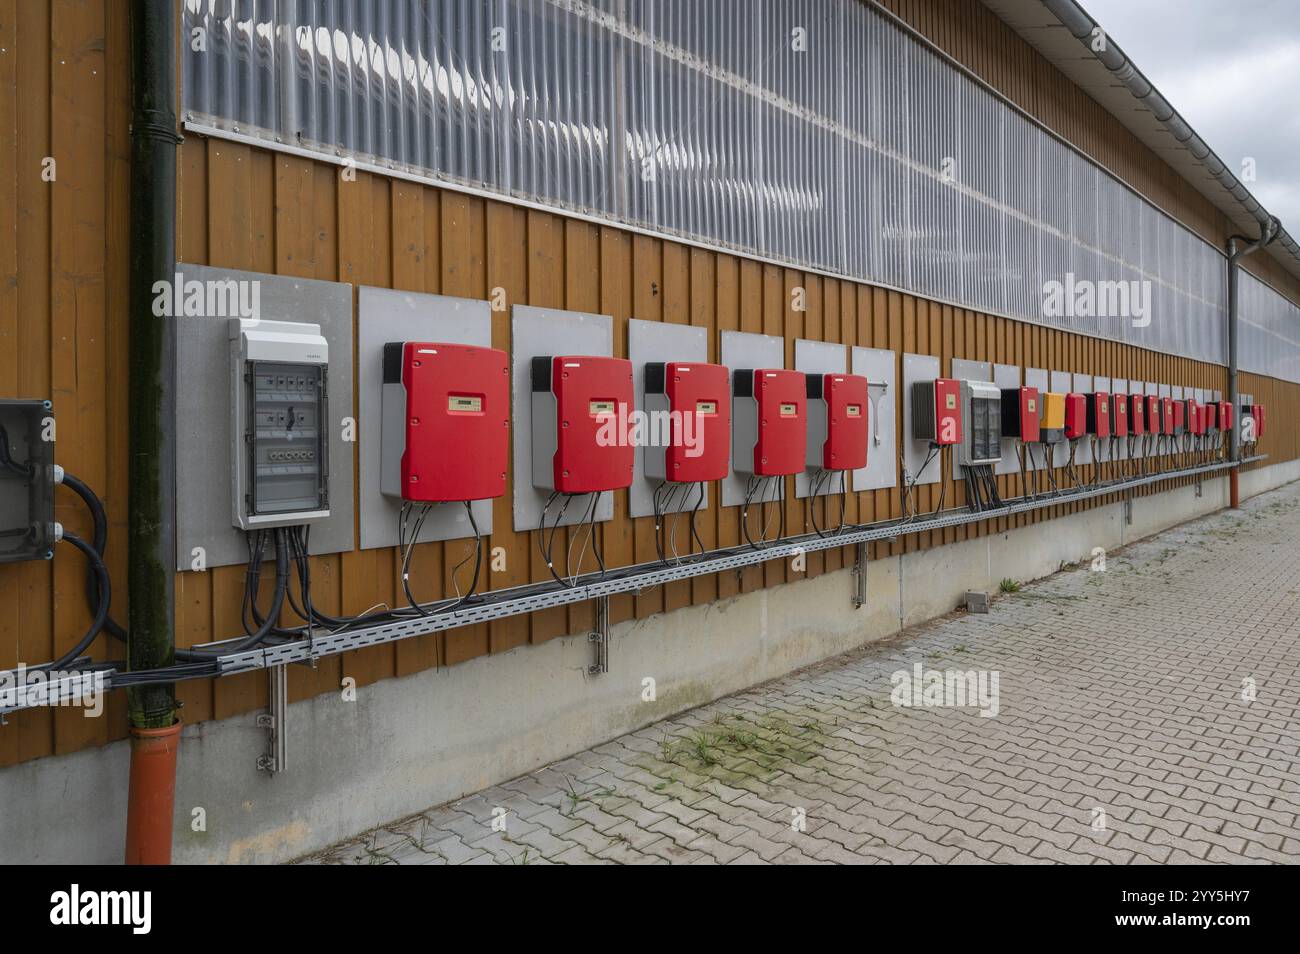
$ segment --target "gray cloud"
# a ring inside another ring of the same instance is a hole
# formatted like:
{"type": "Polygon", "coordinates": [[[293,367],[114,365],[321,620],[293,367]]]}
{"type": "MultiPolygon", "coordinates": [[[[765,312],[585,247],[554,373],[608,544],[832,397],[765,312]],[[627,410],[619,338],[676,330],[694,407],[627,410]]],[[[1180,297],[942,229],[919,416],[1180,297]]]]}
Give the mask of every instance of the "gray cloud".
{"type": "Polygon", "coordinates": [[[1245,160],[1254,159],[1256,180],[1246,184],[1265,207],[1283,221],[1294,235],[1300,228],[1300,5],[1294,0],[1258,0],[1227,3],[1218,0],[1083,0],[1083,6],[1239,177],[1245,160]]]}

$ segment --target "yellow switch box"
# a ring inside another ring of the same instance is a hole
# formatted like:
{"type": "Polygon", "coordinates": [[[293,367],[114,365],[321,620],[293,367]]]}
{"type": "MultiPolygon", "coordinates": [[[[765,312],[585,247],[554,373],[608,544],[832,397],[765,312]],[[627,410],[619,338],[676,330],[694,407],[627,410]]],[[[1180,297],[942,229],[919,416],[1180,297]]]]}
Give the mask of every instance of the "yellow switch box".
{"type": "Polygon", "coordinates": [[[1063,429],[1065,425],[1065,394],[1048,392],[1042,396],[1042,411],[1040,425],[1042,429],[1056,430],[1063,429]]]}

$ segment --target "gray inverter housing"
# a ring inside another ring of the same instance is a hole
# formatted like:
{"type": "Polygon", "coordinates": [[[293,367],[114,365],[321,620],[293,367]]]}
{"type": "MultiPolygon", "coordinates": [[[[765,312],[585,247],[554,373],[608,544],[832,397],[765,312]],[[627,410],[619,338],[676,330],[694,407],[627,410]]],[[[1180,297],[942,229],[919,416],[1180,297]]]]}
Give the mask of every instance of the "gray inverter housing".
{"type": "Polygon", "coordinates": [[[995,385],[988,382],[962,380],[961,385],[961,398],[964,424],[962,438],[957,450],[957,463],[962,466],[980,466],[993,464],[1001,460],[1002,391],[995,385]]]}
{"type": "Polygon", "coordinates": [[[37,559],[48,559],[57,536],[54,518],[53,416],[50,401],[41,400],[0,399],[0,564],[37,559]]]}
{"type": "Polygon", "coordinates": [[[555,491],[554,458],[558,448],[557,419],[557,400],[552,383],[553,355],[532,357],[530,369],[532,419],[531,445],[532,449],[531,468],[531,483],[538,490],[555,491]]]}
{"type": "Polygon", "coordinates": [[[933,382],[925,381],[917,381],[912,383],[912,415],[913,431],[912,438],[919,441],[934,441],[936,437],[936,420],[935,395],[933,382]]]}
{"type": "Polygon", "coordinates": [[[327,379],[328,345],[316,324],[235,318],[229,321],[231,384],[231,439],[233,524],[245,530],[308,524],[329,517],[327,379]]]}

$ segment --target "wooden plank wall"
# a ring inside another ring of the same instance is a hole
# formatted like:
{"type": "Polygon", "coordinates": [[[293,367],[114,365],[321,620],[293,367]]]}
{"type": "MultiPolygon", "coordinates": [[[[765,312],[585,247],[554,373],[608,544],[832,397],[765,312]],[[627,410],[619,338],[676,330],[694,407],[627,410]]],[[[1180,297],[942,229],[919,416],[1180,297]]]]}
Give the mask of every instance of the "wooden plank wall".
{"type": "MultiPolygon", "coordinates": [[[[614,315],[616,353],[625,354],[630,316],[707,327],[714,361],[725,329],[783,336],[789,362],[798,337],[940,355],[947,371],[954,357],[1224,388],[1223,368],[972,312],[855,282],[819,277],[788,268],[365,173],[345,182],[333,166],[191,134],[179,153],[178,256],[194,263],[479,298],[500,287],[508,303],[573,308],[614,315]],[[790,311],[791,290],[806,288],[807,311],[790,311]]],[[[110,517],[109,564],[117,585],[113,613],[125,619],[125,549],[129,66],[125,3],[63,0],[50,4],[0,0],[0,396],[52,397],[59,421],[58,461],[101,491],[110,517]],[[44,157],[58,161],[53,182],[40,177],[44,157]]],[[[543,641],[590,626],[590,608],[584,604],[364,650],[290,673],[294,698],[336,690],[345,675],[362,684],[543,641]]],[[[0,666],[46,661],[73,643],[86,625],[81,563],[62,551],[54,562],[0,566],[0,666]]],[[[0,730],[0,766],[102,743],[125,735],[124,700],[115,692],[107,719],[83,719],[79,710],[24,712],[0,730]]],[[[614,622],[844,567],[850,556],[838,550],[811,555],[804,575],[779,562],[612,600],[614,622]]],[[[394,551],[358,551],[313,560],[316,602],[327,612],[356,612],[401,599],[394,551]]],[[[177,581],[177,645],[186,646],[238,631],[242,570],[225,567],[205,574],[181,573],[177,581]]],[[[230,716],[266,704],[265,677],[252,674],[214,682],[180,684],[187,722],[230,716]]],[[[1300,455],[1295,428],[1282,425],[1300,415],[1300,386],[1247,375],[1242,385],[1274,408],[1264,448],[1280,461],[1300,455]]],[[[543,578],[545,570],[528,535],[511,533],[509,494],[497,503],[491,546],[505,548],[507,569],[489,578],[495,588],[543,578]]],[[[651,520],[628,520],[626,494],[616,495],[615,519],[601,529],[609,565],[650,558],[654,552],[651,520]]],[[[1062,508],[873,545],[875,558],[1052,518],[1072,508],[1062,508]]],[[[415,559],[416,592],[424,600],[443,594],[467,544],[422,545],[415,559]]],[[[894,490],[850,495],[847,519],[867,522],[900,514],[899,492],[894,490]]],[[[706,546],[740,543],[737,508],[719,508],[716,493],[701,530],[706,546]]],[[[1051,79],[1026,71],[1027,49],[1004,43],[984,55],[1011,59],[1026,91],[1051,79]]],[[[90,523],[74,496],[59,491],[58,519],[73,531],[88,536],[90,523]]],[[[790,533],[804,529],[804,516],[790,489],[786,515],[790,533]]],[[[493,318],[494,345],[509,348],[508,311],[493,318]]],[[[1196,202],[1177,191],[1168,198],[1178,215],[1194,218],[1196,202]]],[[[961,11],[966,0],[908,6],[919,19],[927,8],[961,11]]],[[[103,638],[92,650],[101,659],[121,654],[103,638]]],[[[950,39],[963,39],[958,21],[934,20],[928,30],[949,23],[950,39]]],[[[933,507],[938,491],[925,488],[919,506],[933,507]]],[[[965,40],[972,56],[993,40],[965,40]]]]}

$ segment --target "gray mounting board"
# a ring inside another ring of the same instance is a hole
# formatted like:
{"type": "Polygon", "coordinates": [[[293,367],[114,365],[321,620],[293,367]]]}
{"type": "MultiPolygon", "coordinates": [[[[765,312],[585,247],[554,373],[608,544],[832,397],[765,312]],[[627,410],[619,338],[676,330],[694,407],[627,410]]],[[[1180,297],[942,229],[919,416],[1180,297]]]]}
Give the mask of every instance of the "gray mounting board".
{"type": "MultiPolygon", "coordinates": [[[[733,376],[737,369],[784,368],[784,338],[745,332],[723,331],[721,341],[721,362],[733,376]]],[[[722,482],[722,506],[739,506],[745,503],[748,475],[736,474],[733,458],[728,475],[722,482]]],[[[733,405],[733,429],[735,424],[733,405]]]]}
{"type": "MultiPolygon", "coordinates": [[[[1051,386],[1049,390],[1054,393],[1068,394],[1072,389],[1074,377],[1070,372],[1051,371],[1050,380],[1051,386]]],[[[1065,467],[1069,459],[1069,441],[1062,441],[1053,446],[1052,465],[1055,469],[1065,467]]]]}
{"type": "MultiPolygon", "coordinates": [[[[191,570],[195,548],[201,547],[206,568],[247,563],[246,535],[232,523],[230,409],[232,397],[227,316],[171,318],[176,322],[176,377],[174,418],[176,426],[176,570],[191,570]]],[[[179,263],[176,269],[185,282],[258,282],[260,319],[316,323],[329,344],[328,390],[329,436],[329,518],[312,523],[309,541],[311,554],[352,551],[354,544],[354,443],[344,440],[344,421],[353,414],[353,350],[352,285],[179,263]]]]}
{"type": "MultiPolygon", "coordinates": [[[[491,310],[486,301],[361,286],[358,290],[357,343],[358,374],[359,500],[360,549],[397,546],[401,500],[381,493],[382,363],[384,345],[391,341],[441,342],[491,347],[491,310]]],[[[432,504],[417,542],[426,542],[473,537],[473,529],[462,502],[432,504]]],[[[483,536],[492,533],[493,500],[472,501],[473,518],[483,536]]]]}
{"type": "MultiPolygon", "coordinates": [[[[1004,435],[1001,444],[1001,459],[994,465],[994,474],[999,475],[1007,475],[1019,473],[1019,464],[1016,457],[1015,443],[1014,438],[1004,435]]],[[[1021,370],[1017,365],[993,364],[993,382],[1000,389],[1015,389],[1021,387],[1021,370]]]]}
{"type": "MultiPolygon", "coordinates": [[[[630,319],[628,329],[628,353],[633,366],[634,407],[639,410],[645,410],[645,365],[651,362],[708,362],[708,345],[707,330],[702,327],[636,319],[630,319]]],[[[634,518],[654,515],[654,490],[657,483],[645,477],[645,448],[637,448],[634,463],[633,481],[629,491],[630,515],[634,518]]],[[[664,513],[683,512],[693,507],[697,494],[693,491],[678,502],[665,506],[664,513]]],[[[706,482],[700,510],[709,506],[709,488],[706,482]]]]}
{"type": "MultiPolygon", "coordinates": [[[[1076,449],[1075,460],[1076,465],[1092,464],[1093,458],[1094,436],[1085,433],[1078,441],[1076,449]]],[[[1087,395],[1095,390],[1093,376],[1076,372],[1072,377],[1072,391],[1087,395]]]]}
{"type": "MultiPolygon", "coordinates": [[[[1027,368],[1024,373],[1024,386],[1037,388],[1039,395],[1039,401],[1040,413],[1044,405],[1044,395],[1051,390],[1049,373],[1046,369],[1027,368]]],[[[1041,470],[1045,468],[1047,455],[1042,445],[1034,445],[1027,452],[1026,457],[1027,469],[1032,470],[1041,470]]]]}
{"type": "Polygon", "coordinates": [[[891,350],[856,347],[851,348],[851,372],[868,378],[870,413],[867,466],[852,472],[852,487],[854,491],[873,490],[891,488],[897,486],[897,443],[895,410],[897,399],[897,354],[891,350]]]}
{"type": "MultiPolygon", "coordinates": [[[[847,349],[843,344],[802,339],[795,339],[794,368],[807,374],[828,373],[847,373],[847,349]]],[[[811,472],[807,469],[795,475],[796,498],[802,499],[810,496],[811,480],[811,472]]],[[[826,481],[819,495],[823,496],[840,492],[840,482],[838,478],[833,478],[826,481]]]]}
{"type": "MultiPolygon", "coordinates": [[[[922,471],[922,465],[932,452],[926,441],[913,440],[912,409],[912,385],[916,382],[932,381],[941,376],[941,362],[939,357],[927,355],[903,354],[903,399],[904,406],[902,444],[904,461],[908,475],[916,475],[914,486],[922,486],[938,482],[940,478],[940,454],[936,453],[922,471]]],[[[908,483],[905,477],[903,487],[908,483]]]]}
{"type": "MultiPolygon", "coordinates": [[[[553,355],[613,356],[613,321],[611,316],[519,305],[512,308],[512,365],[513,524],[516,532],[537,530],[547,499],[552,493],[534,487],[531,482],[532,419],[531,364],[533,357],[553,355]]],[[[557,526],[569,526],[579,523],[590,502],[586,494],[569,505],[557,526]]],[[[603,491],[595,509],[595,521],[607,521],[613,516],[613,494],[603,491]]],[[[548,517],[548,525],[557,518],[558,503],[548,517]]]]}
{"type": "MultiPolygon", "coordinates": [[[[1116,441],[1112,437],[1102,438],[1093,438],[1094,451],[1094,460],[1098,462],[1108,462],[1114,459],[1114,454],[1116,441]]],[[[1099,392],[1105,392],[1108,396],[1108,414],[1110,406],[1109,402],[1113,389],[1112,380],[1108,377],[1094,375],[1092,384],[1093,390],[1099,392]]]]}

